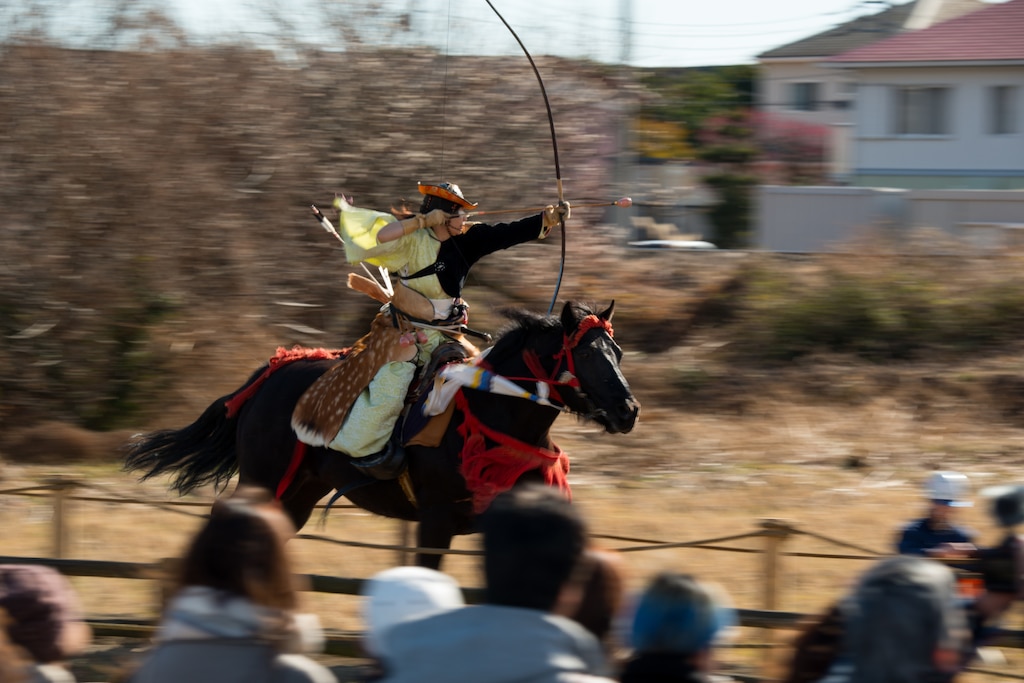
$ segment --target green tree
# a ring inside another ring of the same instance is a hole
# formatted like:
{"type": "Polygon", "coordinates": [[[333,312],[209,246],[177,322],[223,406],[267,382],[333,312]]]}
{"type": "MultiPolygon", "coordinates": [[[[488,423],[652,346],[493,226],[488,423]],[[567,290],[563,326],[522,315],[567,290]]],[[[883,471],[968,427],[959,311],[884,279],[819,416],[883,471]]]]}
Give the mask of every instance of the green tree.
{"type": "Polygon", "coordinates": [[[755,75],[754,67],[747,65],[689,68],[683,69],[658,69],[647,72],[641,78],[641,84],[656,98],[642,107],[640,114],[645,119],[681,124],[687,130],[690,144],[698,147],[706,124],[712,118],[737,109],[745,109],[752,106],[755,75]]]}
{"type": "Polygon", "coordinates": [[[717,171],[704,176],[703,182],[716,191],[716,201],[707,215],[714,228],[712,240],[720,248],[741,248],[749,245],[752,208],[752,191],[758,180],[750,170],[750,163],[760,155],[756,142],[756,133],[750,110],[737,109],[725,115],[713,117],[706,121],[698,157],[717,166],[717,171]]]}

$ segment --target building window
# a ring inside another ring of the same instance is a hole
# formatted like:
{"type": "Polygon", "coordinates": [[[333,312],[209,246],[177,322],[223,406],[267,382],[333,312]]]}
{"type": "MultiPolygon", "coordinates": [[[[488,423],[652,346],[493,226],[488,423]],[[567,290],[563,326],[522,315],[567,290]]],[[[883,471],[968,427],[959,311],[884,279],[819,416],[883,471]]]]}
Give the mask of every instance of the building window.
{"type": "Polygon", "coordinates": [[[837,96],[831,103],[833,108],[839,110],[844,110],[852,108],[854,99],[856,92],[856,82],[845,81],[837,83],[835,87],[835,91],[837,96]]]}
{"type": "Polygon", "coordinates": [[[1013,86],[1002,85],[989,88],[989,108],[990,112],[989,123],[989,133],[994,135],[1007,134],[1013,134],[1018,132],[1017,113],[1017,88],[1013,86]]]}
{"type": "Polygon", "coordinates": [[[950,105],[950,89],[945,87],[897,87],[894,91],[893,134],[898,135],[948,135],[950,130],[948,109],[950,105]]]}
{"type": "Polygon", "coordinates": [[[814,82],[800,82],[791,84],[790,109],[798,111],[816,111],[818,108],[818,92],[819,84],[814,82]]]}

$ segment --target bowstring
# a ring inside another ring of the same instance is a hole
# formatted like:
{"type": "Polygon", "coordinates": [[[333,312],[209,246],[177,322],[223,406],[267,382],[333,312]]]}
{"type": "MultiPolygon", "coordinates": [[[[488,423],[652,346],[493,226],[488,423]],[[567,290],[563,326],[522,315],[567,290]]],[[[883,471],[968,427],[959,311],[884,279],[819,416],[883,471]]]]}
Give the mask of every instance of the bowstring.
{"type": "MultiPolygon", "coordinates": [[[[486,3],[512,35],[527,58],[535,76],[541,92],[545,107],[549,124],[555,170],[558,201],[560,205],[564,200],[563,184],[561,174],[556,134],[553,115],[546,89],[539,70],[532,56],[517,33],[490,0],[484,0],[486,3]]],[[[560,218],[561,251],[559,271],[554,291],[549,305],[547,314],[552,315],[563,279],[566,257],[566,241],[565,220],[560,218]]]]}
{"type": "Polygon", "coordinates": [[[441,182],[444,182],[445,157],[447,122],[446,116],[448,93],[449,67],[450,41],[451,30],[452,10],[451,0],[449,0],[448,5],[446,21],[446,40],[443,64],[443,71],[441,117],[441,125],[440,174],[441,182]]]}
{"type": "MultiPolygon", "coordinates": [[[[446,35],[443,72],[441,124],[441,156],[440,167],[441,173],[439,182],[447,182],[444,173],[446,132],[447,128],[446,122],[447,104],[448,95],[450,43],[452,14],[452,0],[448,0],[446,35]]],[[[457,242],[452,242],[452,246],[466,264],[468,262],[459,246],[457,242]]],[[[466,277],[463,288],[473,279],[472,267],[466,277]]]]}

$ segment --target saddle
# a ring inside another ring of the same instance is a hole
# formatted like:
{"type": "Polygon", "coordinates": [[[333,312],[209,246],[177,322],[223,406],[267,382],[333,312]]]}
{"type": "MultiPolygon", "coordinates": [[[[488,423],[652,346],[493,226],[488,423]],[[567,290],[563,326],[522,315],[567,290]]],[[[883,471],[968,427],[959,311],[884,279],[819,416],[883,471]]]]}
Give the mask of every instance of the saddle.
{"type": "MultiPolygon", "coordinates": [[[[300,398],[293,411],[291,424],[300,441],[312,446],[325,447],[333,440],[342,427],[355,401],[385,364],[396,361],[414,361],[418,349],[412,339],[415,331],[410,319],[429,320],[433,315],[433,306],[427,298],[400,283],[390,295],[375,281],[356,274],[349,274],[348,286],[390,305],[373,319],[370,331],[356,342],[344,359],[315,381],[300,398]]],[[[451,347],[463,345],[457,342],[452,345],[444,344],[439,347],[424,370],[432,372],[458,355],[451,347]]],[[[417,386],[428,386],[420,372],[420,380],[411,387],[407,402],[418,397],[417,386]]],[[[470,354],[465,348],[459,357],[464,358],[470,354]]]]}
{"type": "Polygon", "coordinates": [[[432,386],[434,377],[441,367],[452,362],[459,362],[468,357],[465,348],[460,342],[452,341],[435,348],[429,363],[421,369],[421,373],[408,390],[402,412],[388,441],[381,451],[367,456],[350,459],[351,464],[373,479],[388,480],[398,478],[410,501],[417,505],[406,475],[406,465],[405,446],[416,445],[431,447],[439,446],[453,414],[455,405],[451,402],[441,414],[427,416],[422,409],[430,392],[421,392],[421,386],[432,386]]]}

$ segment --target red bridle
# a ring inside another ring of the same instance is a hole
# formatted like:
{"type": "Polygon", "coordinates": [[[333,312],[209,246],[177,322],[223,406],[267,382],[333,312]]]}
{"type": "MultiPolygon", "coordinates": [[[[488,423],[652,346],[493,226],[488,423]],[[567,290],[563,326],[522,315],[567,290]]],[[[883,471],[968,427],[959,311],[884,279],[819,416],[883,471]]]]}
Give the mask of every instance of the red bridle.
{"type": "Polygon", "coordinates": [[[539,356],[532,350],[523,350],[523,359],[533,376],[524,378],[507,378],[512,380],[527,381],[537,381],[548,385],[551,389],[551,399],[564,403],[555,386],[566,386],[578,389],[580,384],[575,372],[575,366],[572,350],[576,348],[586,333],[595,328],[601,328],[608,332],[609,337],[613,337],[613,329],[610,321],[591,314],[582,319],[573,335],[564,334],[562,348],[553,357],[556,364],[550,375],[546,374],[542,366],[539,356]],[[566,370],[561,372],[563,361],[566,366],[566,370]]]}

